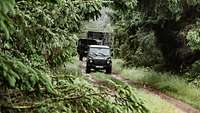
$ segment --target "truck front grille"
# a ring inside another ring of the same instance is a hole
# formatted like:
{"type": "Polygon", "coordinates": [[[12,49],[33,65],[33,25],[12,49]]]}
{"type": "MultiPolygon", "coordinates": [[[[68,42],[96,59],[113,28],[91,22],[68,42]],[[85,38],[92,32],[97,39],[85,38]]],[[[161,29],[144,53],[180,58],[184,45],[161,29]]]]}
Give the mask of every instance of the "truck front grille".
{"type": "Polygon", "coordinates": [[[93,60],[93,64],[98,65],[106,65],[107,61],[105,60],[93,60]]]}

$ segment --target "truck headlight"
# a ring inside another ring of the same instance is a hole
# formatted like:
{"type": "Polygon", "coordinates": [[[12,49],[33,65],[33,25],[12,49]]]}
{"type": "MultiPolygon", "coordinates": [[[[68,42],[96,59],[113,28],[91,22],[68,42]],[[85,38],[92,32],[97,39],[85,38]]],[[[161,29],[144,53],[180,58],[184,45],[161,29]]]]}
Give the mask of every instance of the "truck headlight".
{"type": "Polygon", "coordinates": [[[92,58],[89,57],[88,59],[90,64],[91,63],[93,62],[92,58]]]}
{"type": "Polygon", "coordinates": [[[107,60],[107,64],[110,64],[110,62],[111,61],[107,60]]]}
{"type": "Polygon", "coordinates": [[[107,64],[110,64],[111,62],[111,58],[108,58],[107,60],[107,64]]]}

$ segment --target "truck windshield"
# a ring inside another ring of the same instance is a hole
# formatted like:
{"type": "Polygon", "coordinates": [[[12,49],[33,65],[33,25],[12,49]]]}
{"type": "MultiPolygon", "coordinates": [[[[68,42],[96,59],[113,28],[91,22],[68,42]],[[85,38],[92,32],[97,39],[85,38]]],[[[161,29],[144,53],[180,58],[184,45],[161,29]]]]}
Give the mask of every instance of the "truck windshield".
{"type": "Polygon", "coordinates": [[[93,47],[91,48],[90,49],[89,54],[99,56],[109,56],[110,54],[110,49],[108,48],[101,48],[93,47]]]}

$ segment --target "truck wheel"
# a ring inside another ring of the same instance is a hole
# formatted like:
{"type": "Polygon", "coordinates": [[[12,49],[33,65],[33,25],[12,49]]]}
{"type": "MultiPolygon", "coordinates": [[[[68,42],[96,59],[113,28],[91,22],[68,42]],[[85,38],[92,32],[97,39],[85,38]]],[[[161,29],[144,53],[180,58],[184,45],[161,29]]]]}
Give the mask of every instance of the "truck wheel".
{"type": "Polygon", "coordinates": [[[112,72],[112,67],[108,67],[107,69],[106,67],[106,72],[107,74],[111,74],[112,72]]]}
{"type": "Polygon", "coordinates": [[[83,56],[81,54],[79,57],[80,62],[81,61],[83,61],[83,56]]]}
{"type": "Polygon", "coordinates": [[[90,73],[91,71],[90,67],[86,67],[86,73],[90,73]]]}

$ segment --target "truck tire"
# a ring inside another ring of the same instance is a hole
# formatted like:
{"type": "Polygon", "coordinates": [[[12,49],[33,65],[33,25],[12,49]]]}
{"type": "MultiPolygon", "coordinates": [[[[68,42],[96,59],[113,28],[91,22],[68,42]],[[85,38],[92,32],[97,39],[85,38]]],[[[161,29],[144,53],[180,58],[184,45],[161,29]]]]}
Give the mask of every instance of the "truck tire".
{"type": "Polygon", "coordinates": [[[106,74],[111,74],[112,72],[112,67],[108,67],[107,69],[106,67],[106,74]]]}
{"type": "Polygon", "coordinates": [[[81,55],[79,55],[79,60],[82,61],[83,61],[83,56],[81,55]]]}
{"type": "Polygon", "coordinates": [[[86,73],[90,73],[91,71],[90,67],[86,67],[86,73]]]}

